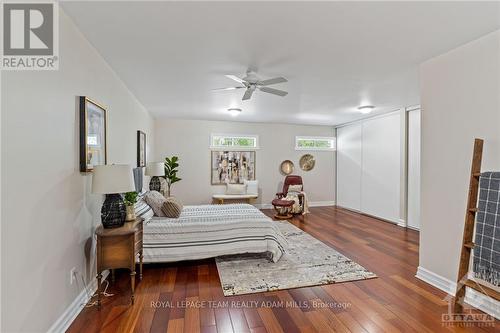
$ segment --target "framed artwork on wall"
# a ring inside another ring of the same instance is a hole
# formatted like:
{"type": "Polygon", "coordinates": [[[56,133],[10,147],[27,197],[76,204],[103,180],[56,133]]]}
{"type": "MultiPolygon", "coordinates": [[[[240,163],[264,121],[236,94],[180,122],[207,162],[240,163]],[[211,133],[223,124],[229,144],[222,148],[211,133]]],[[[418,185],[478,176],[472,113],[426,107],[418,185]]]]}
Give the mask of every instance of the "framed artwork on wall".
{"type": "Polygon", "coordinates": [[[80,172],[92,172],[95,165],[105,165],[107,162],[107,148],[106,135],[107,119],[106,110],[104,107],[85,96],[80,96],[79,99],[80,125],[80,172]]]}
{"type": "Polygon", "coordinates": [[[147,162],[146,161],[146,134],[138,129],[137,134],[137,167],[145,167],[147,162]]]}
{"type": "Polygon", "coordinates": [[[239,184],[243,184],[245,180],[255,180],[256,171],[255,164],[255,151],[211,151],[211,185],[225,185],[226,183],[239,184]]]}

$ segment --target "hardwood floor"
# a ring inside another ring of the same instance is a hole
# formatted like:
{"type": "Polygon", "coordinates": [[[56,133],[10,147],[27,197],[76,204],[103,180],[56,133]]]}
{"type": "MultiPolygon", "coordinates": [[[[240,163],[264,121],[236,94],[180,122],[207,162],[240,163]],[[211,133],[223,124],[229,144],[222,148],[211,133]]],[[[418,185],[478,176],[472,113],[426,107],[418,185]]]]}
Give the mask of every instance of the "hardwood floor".
{"type": "MultiPolygon", "coordinates": [[[[137,284],[135,306],[129,305],[129,275],[125,272],[118,272],[115,284],[110,285],[108,292],[116,295],[104,298],[102,309],[90,307],[84,309],[69,328],[69,332],[204,332],[208,333],[243,332],[404,332],[497,332],[499,321],[494,322],[492,327],[447,327],[442,325],[441,317],[448,309],[444,293],[414,277],[418,263],[418,232],[409,230],[369,217],[334,207],[312,208],[304,223],[300,218],[295,218],[292,223],[377,274],[379,278],[368,280],[240,296],[223,297],[216,266],[213,259],[207,260],[167,264],[145,265],[143,280],[137,284]],[[292,303],[299,306],[284,306],[292,303]]],[[[264,211],[271,216],[273,211],[264,211]]]]}

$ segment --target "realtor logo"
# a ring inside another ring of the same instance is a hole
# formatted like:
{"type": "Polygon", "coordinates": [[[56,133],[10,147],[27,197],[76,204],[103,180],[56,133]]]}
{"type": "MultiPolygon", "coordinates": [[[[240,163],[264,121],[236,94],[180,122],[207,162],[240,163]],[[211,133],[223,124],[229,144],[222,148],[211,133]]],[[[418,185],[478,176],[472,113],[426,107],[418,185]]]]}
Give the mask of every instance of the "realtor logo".
{"type": "Polygon", "coordinates": [[[58,69],[58,6],[53,2],[34,3],[4,2],[2,6],[3,30],[1,69],[6,70],[51,70],[58,69]]]}

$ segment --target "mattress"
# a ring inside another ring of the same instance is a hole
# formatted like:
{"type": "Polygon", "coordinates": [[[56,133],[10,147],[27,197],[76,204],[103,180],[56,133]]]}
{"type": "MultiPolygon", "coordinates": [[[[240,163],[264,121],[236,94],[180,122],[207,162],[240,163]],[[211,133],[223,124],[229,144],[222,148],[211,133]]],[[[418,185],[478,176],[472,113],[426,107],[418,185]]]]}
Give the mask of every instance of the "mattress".
{"type": "Polygon", "coordinates": [[[154,217],[145,224],[143,232],[143,259],[145,263],[164,262],[210,258],[224,255],[248,253],[268,253],[269,259],[276,263],[286,251],[287,242],[275,222],[253,206],[248,204],[229,204],[227,205],[207,205],[185,206],[179,218],[154,217]]]}

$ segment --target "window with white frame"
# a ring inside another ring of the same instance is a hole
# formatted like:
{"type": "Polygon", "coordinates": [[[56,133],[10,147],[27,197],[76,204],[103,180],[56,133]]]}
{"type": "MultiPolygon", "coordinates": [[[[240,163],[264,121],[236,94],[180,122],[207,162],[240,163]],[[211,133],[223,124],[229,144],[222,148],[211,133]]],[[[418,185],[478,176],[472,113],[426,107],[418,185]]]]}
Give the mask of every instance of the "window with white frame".
{"type": "Polygon", "coordinates": [[[229,134],[211,134],[210,141],[210,148],[237,149],[259,149],[258,135],[229,134]]]}
{"type": "Polygon", "coordinates": [[[336,141],[335,137],[327,137],[305,136],[296,136],[295,145],[295,150],[319,150],[332,151],[336,149],[336,141]]]}

